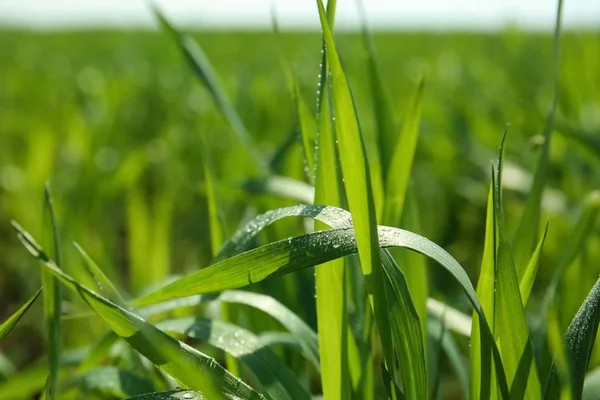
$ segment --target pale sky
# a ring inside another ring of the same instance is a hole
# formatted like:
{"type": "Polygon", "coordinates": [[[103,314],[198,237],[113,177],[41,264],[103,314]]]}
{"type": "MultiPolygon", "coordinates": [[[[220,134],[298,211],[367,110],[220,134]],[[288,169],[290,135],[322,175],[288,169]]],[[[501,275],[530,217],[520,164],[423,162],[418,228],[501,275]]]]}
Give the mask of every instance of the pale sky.
{"type": "MultiPolygon", "coordinates": [[[[376,29],[438,29],[493,30],[509,25],[527,29],[552,29],[558,1],[547,0],[363,0],[370,26],[376,29]]],[[[107,26],[126,27],[154,27],[155,23],[146,0],[0,0],[0,26],[9,24],[38,29],[51,29],[107,26]]],[[[316,29],[318,25],[316,0],[155,0],[156,3],[175,24],[199,28],[232,27],[269,29],[271,25],[271,10],[274,9],[282,29],[316,29]]],[[[600,28],[600,0],[564,0],[563,22],[566,27],[600,28]]],[[[357,0],[338,0],[337,15],[338,26],[342,28],[352,28],[357,26],[358,16],[357,0]]]]}

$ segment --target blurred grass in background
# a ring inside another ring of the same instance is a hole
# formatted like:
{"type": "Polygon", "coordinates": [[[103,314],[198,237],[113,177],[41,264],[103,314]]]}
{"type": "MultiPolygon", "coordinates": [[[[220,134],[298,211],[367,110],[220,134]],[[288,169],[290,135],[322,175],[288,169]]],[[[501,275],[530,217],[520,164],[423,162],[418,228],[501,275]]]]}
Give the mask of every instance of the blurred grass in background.
{"type": "MultiPolygon", "coordinates": [[[[169,275],[189,273],[210,264],[211,247],[202,163],[203,153],[211,155],[219,209],[229,235],[253,214],[298,203],[297,201],[248,191],[246,180],[259,176],[256,167],[216,108],[208,91],[196,79],[169,38],[154,32],[85,31],[73,33],[35,33],[0,30],[0,320],[4,320],[40,286],[38,266],[22,249],[9,224],[16,218],[37,237],[42,237],[43,187],[50,180],[62,240],[62,268],[83,283],[90,282],[74,247],[64,245],[77,240],[124,292],[137,295],[149,285],[161,282],[169,275]]],[[[421,233],[449,251],[470,273],[475,282],[483,246],[490,160],[495,157],[505,122],[512,123],[506,147],[505,202],[509,230],[514,232],[530,185],[545,117],[552,100],[552,36],[509,31],[499,34],[376,33],[374,37],[383,75],[401,119],[422,72],[426,77],[421,127],[412,178],[421,214],[421,233]]],[[[279,59],[277,39],[270,33],[201,32],[194,35],[218,72],[235,108],[275,173],[307,182],[293,99],[279,59]]],[[[575,140],[556,134],[552,141],[548,188],[543,207],[552,220],[530,304],[534,309],[540,300],[536,287],[546,287],[562,244],[581,211],[584,197],[600,185],[600,155],[575,140]]],[[[557,131],[600,132],[600,43],[597,33],[566,33],[562,42],[557,131]]],[[[337,37],[344,67],[348,73],[372,164],[376,164],[373,105],[366,68],[364,46],[359,34],[340,33],[337,37]]],[[[315,33],[283,33],[283,47],[298,76],[300,88],[307,100],[315,97],[322,36],[315,33]]],[[[304,271],[259,283],[260,291],[275,297],[316,327],[313,271],[304,271]]],[[[0,349],[19,369],[43,354],[42,310],[32,310],[0,349]]],[[[105,332],[102,324],[94,318],[67,319],[63,327],[69,347],[87,344],[105,332]]],[[[600,241],[596,227],[575,270],[565,282],[592,282],[600,271],[594,260],[600,258],[600,241]]],[[[258,239],[265,242],[302,233],[302,221],[281,221],[258,239]]],[[[431,295],[447,297],[461,289],[438,270],[431,270],[431,295]]],[[[255,331],[267,328],[269,322],[253,320],[254,310],[235,313],[234,320],[255,331]]],[[[571,316],[588,293],[570,293],[571,316]]],[[[87,311],[78,299],[65,305],[66,311],[87,311]]],[[[462,296],[451,300],[453,307],[470,310],[462,296]]],[[[596,356],[590,368],[600,363],[596,356]]]]}

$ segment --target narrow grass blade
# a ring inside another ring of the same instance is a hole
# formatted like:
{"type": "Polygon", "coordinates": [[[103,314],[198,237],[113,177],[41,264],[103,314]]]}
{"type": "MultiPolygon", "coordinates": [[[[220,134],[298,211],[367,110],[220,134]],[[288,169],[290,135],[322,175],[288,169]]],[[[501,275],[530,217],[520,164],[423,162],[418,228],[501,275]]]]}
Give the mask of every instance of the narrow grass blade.
{"type": "Polygon", "coordinates": [[[545,242],[546,237],[548,230],[548,222],[547,222],[543,233],[537,245],[535,250],[530,259],[526,269],[522,278],[519,285],[521,297],[523,302],[523,306],[526,306],[532,289],[535,278],[536,278],[539,264],[539,258],[545,242]]]}
{"type": "MultiPolygon", "coordinates": [[[[44,316],[47,336],[46,344],[49,363],[47,393],[50,400],[57,398],[58,382],[58,375],[62,344],[61,333],[61,306],[62,298],[60,286],[54,276],[48,270],[41,270],[42,276],[42,284],[45,290],[43,298],[44,310],[44,316]]],[[[58,232],[50,190],[49,184],[46,182],[44,193],[45,235],[46,241],[52,250],[52,256],[60,266],[60,253],[58,232]]]]}
{"type": "MultiPolygon", "coordinates": [[[[469,373],[468,366],[464,359],[459,346],[457,342],[451,334],[445,334],[441,343],[442,349],[451,365],[452,371],[455,375],[460,387],[464,393],[466,398],[469,391],[469,373]]],[[[440,336],[439,333],[442,329],[442,325],[441,321],[452,321],[446,314],[441,320],[430,318],[428,324],[429,329],[428,334],[436,338],[440,336]]],[[[453,311],[448,308],[448,312],[453,311]]]]}
{"type": "Polygon", "coordinates": [[[446,304],[432,298],[428,298],[426,303],[428,315],[434,317],[448,329],[466,337],[471,337],[472,318],[458,310],[446,304]]]}
{"type": "Polygon", "coordinates": [[[75,247],[82,256],[86,264],[86,268],[89,274],[94,280],[101,294],[108,299],[121,306],[125,306],[126,302],[114,284],[108,278],[101,269],[85,251],[78,243],[74,243],[75,247]]]}
{"type": "MultiPolygon", "coordinates": [[[[224,236],[223,232],[224,228],[219,216],[218,199],[214,183],[213,167],[212,160],[210,156],[210,151],[207,150],[208,144],[206,140],[201,140],[201,160],[204,172],[204,181],[205,191],[208,208],[210,237],[211,241],[212,256],[214,257],[218,252],[222,245],[224,236]]],[[[226,365],[230,372],[236,376],[240,376],[240,367],[235,357],[228,354],[226,356],[226,365]]],[[[226,322],[231,321],[233,310],[228,304],[221,304],[221,319],[226,322]]]]}
{"type": "MultiPolygon", "coordinates": [[[[238,255],[220,262],[176,281],[154,292],[135,300],[131,304],[137,306],[153,304],[175,298],[190,296],[195,294],[216,292],[227,289],[244,286],[272,276],[291,272],[357,252],[350,212],[338,208],[321,206],[295,206],[265,213],[243,227],[224,245],[225,253],[242,248],[247,243],[245,234],[251,237],[269,224],[281,218],[294,215],[314,218],[338,228],[279,241],[238,255]]],[[[447,270],[460,284],[480,319],[482,336],[489,340],[487,348],[491,347],[499,384],[504,397],[508,398],[508,389],[498,348],[493,340],[493,335],[473,287],[465,271],[456,260],[436,244],[421,236],[401,229],[388,227],[379,227],[380,247],[404,247],[423,254],[434,260],[447,270]]]]}
{"type": "Polygon", "coordinates": [[[119,339],[118,335],[114,331],[110,331],[101,338],[101,339],[94,344],[85,358],[83,359],[78,368],[78,373],[81,374],[87,372],[91,370],[98,365],[100,365],[102,361],[108,354],[113,346],[119,339]]]}
{"type": "Polygon", "coordinates": [[[226,352],[246,365],[264,388],[266,392],[272,399],[291,400],[309,400],[311,395],[299,384],[293,373],[282,360],[269,349],[251,332],[229,323],[206,319],[199,319],[192,317],[185,317],[161,322],[155,325],[164,332],[182,334],[191,338],[203,341],[226,352]]]}
{"type": "Polygon", "coordinates": [[[388,225],[394,225],[398,224],[402,215],[410,178],[410,174],[417,143],[421,113],[422,94],[423,88],[423,80],[422,77],[418,84],[417,90],[412,101],[403,125],[402,131],[395,145],[390,161],[389,169],[386,174],[385,186],[386,190],[386,197],[383,221],[388,225]]]}
{"type": "Polygon", "coordinates": [[[77,386],[81,388],[82,392],[90,395],[94,394],[119,398],[130,397],[152,392],[154,389],[150,382],[136,375],[129,371],[115,367],[99,367],[75,379],[69,386],[77,386]]]}
{"type": "MultiPolygon", "coordinates": [[[[151,393],[139,396],[129,398],[128,400],[209,400],[200,393],[195,391],[187,390],[171,390],[173,391],[151,393]]],[[[240,399],[237,397],[226,395],[225,399],[231,400],[235,400],[240,399]]]]}
{"type": "Polygon", "coordinates": [[[546,119],[543,133],[544,141],[536,168],[533,184],[526,202],[525,209],[513,238],[514,248],[514,258],[519,281],[521,280],[525,272],[530,256],[534,249],[540,223],[542,194],[546,185],[551,139],[553,130],[558,97],[560,41],[560,34],[562,22],[562,0],[558,0],[554,37],[554,53],[553,78],[554,93],[552,103],[546,119]]]}
{"type": "MultiPolygon", "coordinates": [[[[377,233],[376,214],[370,179],[370,172],[364,143],[361,134],[350,88],[339,58],[331,29],[322,2],[317,0],[326,48],[326,53],[332,80],[332,102],[339,156],[349,206],[358,235],[356,238],[363,272],[381,342],[386,365],[394,376],[395,362],[387,308],[377,233]]],[[[403,376],[408,398],[412,398],[426,395],[426,382],[416,382],[411,379],[415,376],[426,376],[426,374],[405,374],[403,376]]],[[[410,362],[414,360],[403,360],[403,362],[410,362]]]]}
{"type": "Polygon", "coordinates": [[[536,399],[542,396],[541,387],[530,341],[528,328],[519,289],[519,283],[506,230],[502,201],[502,175],[503,143],[500,148],[500,154],[497,166],[496,181],[493,191],[494,195],[494,223],[497,234],[497,244],[495,266],[496,279],[495,294],[495,328],[510,391],[511,398],[529,398],[536,399]]]}
{"type": "Polygon", "coordinates": [[[312,204],[314,195],[314,188],[307,183],[283,176],[272,175],[263,179],[246,181],[243,185],[243,189],[252,194],[269,194],[280,197],[290,199],[307,204],[312,204]]]}
{"type": "MultiPolygon", "coordinates": [[[[350,397],[351,384],[348,354],[348,347],[350,339],[347,312],[346,270],[343,259],[336,259],[315,268],[315,277],[317,317],[321,366],[321,378],[324,397],[339,400],[350,397]]],[[[341,172],[338,167],[335,146],[334,128],[331,123],[330,92],[328,88],[327,69],[319,82],[321,92],[317,93],[320,103],[318,118],[318,146],[316,150],[315,193],[314,202],[318,204],[326,204],[334,206],[341,206],[344,198],[344,189],[341,183],[341,172]]],[[[332,4],[328,14],[329,22],[333,23],[336,4],[332,4]]],[[[315,231],[327,229],[328,225],[315,220],[315,231]]]]}
{"type": "MultiPolygon", "coordinates": [[[[495,333],[495,264],[496,242],[494,195],[495,176],[492,169],[492,183],[489,190],[486,218],[486,226],[484,242],[484,247],[477,287],[477,293],[484,313],[489,319],[491,326],[491,331],[495,333]]],[[[497,398],[496,382],[495,377],[491,370],[492,366],[489,353],[485,351],[484,340],[481,336],[481,329],[478,315],[473,313],[470,349],[470,386],[469,395],[471,399],[497,398]]]]}
{"type": "Polygon", "coordinates": [[[190,37],[179,32],[157,8],[153,7],[154,14],[160,23],[163,29],[175,40],[195,75],[204,84],[211,94],[219,110],[225,117],[240,142],[247,150],[257,166],[261,175],[266,175],[268,171],[267,165],[254,143],[250,134],[233,106],[228,98],[224,89],[213,67],[200,46],[190,37]]]}
{"type": "Polygon", "coordinates": [[[36,258],[66,286],[81,297],[113,331],[123,338],[134,348],[162,370],[187,387],[201,391],[210,398],[221,399],[226,393],[246,399],[264,399],[264,397],[220,366],[216,361],[185,344],[174,339],[145,321],[140,317],[132,312],[120,307],[76,282],[73,278],[63,272],[45,253],[33,238],[15,222],[13,223],[19,238],[32,255],[36,258]]]}
{"type": "Polygon", "coordinates": [[[0,325],[0,343],[4,339],[17,323],[20,319],[27,311],[39,296],[42,291],[41,287],[28,301],[5,321],[0,325]]]}
{"type": "Polygon", "coordinates": [[[597,280],[594,286],[569,326],[565,335],[565,343],[570,363],[570,379],[573,399],[581,399],[585,377],[589,363],[590,357],[595,341],[598,329],[600,318],[600,280],[597,280]]]}

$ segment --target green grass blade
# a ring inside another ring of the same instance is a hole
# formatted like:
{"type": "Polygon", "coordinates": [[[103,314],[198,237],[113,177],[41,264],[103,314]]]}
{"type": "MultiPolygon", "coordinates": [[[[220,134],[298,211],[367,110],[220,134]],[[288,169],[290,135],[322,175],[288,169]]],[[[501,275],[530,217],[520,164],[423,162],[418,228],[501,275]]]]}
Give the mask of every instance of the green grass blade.
{"type": "Polygon", "coordinates": [[[248,367],[272,399],[291,400],[297,399],[302,400],[310,400],[310,395],[298,382],[293,373],[282,360],[269,349],[251,332],[229,323],[206,319],[198,319],[194,317],[185,317],[161,322],[155,325],[164,332],[181,334],[194,339],[205,341],[212,346],[216,347],[235,357],[248,367]]]}
{"type": "MultiPolygon", "coordinates": [[[[321,378],[324,397],[339,400],[350,397],[351,383],[347,347],[349,342],[347,312],[346,272],[343,259],[335,259],[315,269],[316,301],[321,367],[321,378]]],[[[321,99],[319,114],[318,146],[316,150],[315,193],[314,202],[318,204],[326,204],[341,207],[344,189],[340,183],[340,172],[337,165],[334,134],[331,124],[329,93],[327,89],[327,80],[325,76],[321,81],[323,93],[321,99]]],[[[315,231],[327,229],[327,225],[315,220],[315,231]]]]}
{"type": "Polygon", "coordinates": [[[179,32],[157,8],[153,6],[153,11],[161,26],[176,42],[190,66],[195,75],[205,86],[211,94],[219,110],[225,117],[230,126],[240,142],[247,150],[257,166],[261,175],[266,175],[268,171],[267,165],[257,148],[250,134],[229,99],[212,65],[200,46],[190,37],[179,32]]]}
{"type": "MultiPolygon", "coordinates": [[[[47,393],[50,400],[57,398],[58,382],[58,375],[62,344],[61,333],[61,306],[62,298],[60,286],[54,276],[48,270],[42,270],[42,285],[45,289],[43,298],[44,310],[44,316],[46,328],[47,338],[46,344],[49,363],[47,393]]],[[[60,266],[60,253],[58,232],[50,190],[49,184],[46,183],[44,192],[45,230],[46,241],[52,250],[52,256],[60,266]]]]}
{"type": "Polygon", "coordinates": [[[503,143],[500,149],[500,154],[497,166],[496,181],[493,190],[495,225],[497,236],[496,263],[495,268],[496,275],[495,297],[495,328],[510,391],[511,398],[539,399],[542,395],[540,382],[538,376],[525,315],[519,289],[519,283],[512,255],[511,247],[507,235],[502,204],[502,171],[503,143]]]}
{"type": "Polygon", "coordinates": [[[0,325],[0,343],[4,339],[17,323],[20,319],[27,311],[39,296],[42,291],[41,287],[29,300],[14,313],[6,320],[0,325]]]}
{"type": "MultiPolygon", "coordinates": [[[[318,0],[320,18],[327,50],[326,54],[331,73],[333,110],[340,162],[349,206],[358,235],[356,236],[361,264],[379,333],[386,364],[393,376],[395,368],[394,354],[385,294],[377,234],[376,213],[372,192],[369,167],[364,143],[361,134],[349,85],[338,55],[332,32],[322,2],[318,0]]],[[[424,382],[412,382],[412,374],[406,374],[404,383],[409,399],[420,394],[425,395],[423,391],[424,382]]]]}
{"type": "Polygon", "coordinates": [[[102,360],[107,356],[111,349],[114,344],[118,341],[119,337],[113,331],[109,331],[109,332],[93,345],[89,352],[79,365],[78,369],[78,373],[81,374],[86,372],[101,364],[102,360]]]}
{"type": "Polygon", "coordinates": [[[282,324],[293,336],[298,342],[302,348],[304,353],[308,359],[318,369],[320,368],[319,359],[319,350],[317,334],[299,317],[282,304],[270,296],[249,292],[232,290],[223,292],[219,295],[218,300],[224,302],[240,304],[244,304],[261,310],[270,315],[282,324]]]}
{"type": "MultiPolygon", "coordinates": [[[[133,301],[133,305],[145,305],[201,293],[209,293],[231,288],[244,286],[267,278],[273,275],[287,273],[357,252],[350,212],[333,207],[317,206],[296,206],[282,209],[270,211],[256,218],[243,227],[224,245],[222,254],[229,254],[245,250],[251,237],[278,219],[294,215],[314,218],[333,226],[342,228],[318,232],[273,243],[235,256],[176,281],[152,293],[133,301]]],[[[493,336],[474,289],[464,269],[446,252],[434,243],[419,235],[401,229],[388,227],[379,227],[379,234],[382,247],[404,247],[423,254],[434,260],[451,273],[461,286],[480,318],[482,328],[480,334],[489,339],[497,375],[502,392],[507,398],[508,389],[498,349],[493,340],[493,336]]]]}
{"type": "MultiPolygon", "coordinates": [[[[469,391],[469,373],[468,366],[464,359],[459,346],[457,342],[451,334],[444,335],[441,343],[442,349],[451,365],[453,373],[455,374],[460,387],[465,395],[465,399],[469,391]]],[[[431,329],[427,332],[430,336],[439,337],[438,333],[441,329],[442,324],[441,320],[448,321],[447,315],[442,319],[434,319],[430,318],[428,325],[431,329]]]]}
{"type": "Polygon", "coordinates": [[[386,192],[386,196],[384,216],[383,220],[385,224],[392,225],[398,224],[403,212],[404,205],[409,182],[411,169],[416,149],[419,130],[419,125],[421,116],[423,83],[423,79],[421,79],[418,84],[417,90],[412,101],[403,126],[401,134],[396,143],[390,162],[389,168],[386,174],[387,178],[385,182],[386,192]]]}
{"type": "Polygon", "coordinates": [[[90,395],[94,394],[109,397],[121,398],[135,396],[147,393],[152,392],[154,389],[151,383],[129,371],[115,367],[99,367],[73,380],[69,385],[80,387],[83,393],[90,395]]]}
{"type": "Polygon", "coordinates": [[[266,178],[255,180],[249,180],[243,183],[243,189],[251,194],[269,194],[280,197],[290,199],[307,204],[313,204],[314,188],[310,185],[304,182],[283,176],[272,175],[266,178]]]}
{"type": "MultiPolygon", "coordinates": [[[[492,170],[492,183],[489,190],[487,206],[486,227],[483,253],[477,289],[477,294],[484,312],[491,324],[491,331],[495,332],[494,322],[495,318],[495,259],[496,245],[495,212],[493,196],[494,176],[492,170]]],[[[478,314],[473,313],[470,350],[470,387],[469,394],[471,399],[488,398],[493,399],[497,398],[496,383],[495,377],[489,368],[493,368],[488,352],[484,350],[484,344],[485,338],[481,338],[481,331],[478,314]]]]}
{"type": "Polygon", "coordinates": [[[73,244],[84,259],[87,271],[94,280],[100,292],[103,296],[121,306],[125,306],[126,302],[114,284],[108,278],[101,269],[77,242],[73,244]]]}
{"type": "Polygon", "coordinates": [[[199,390],[212,399],[224,398],[224,394],[231,394],[246,399],[264,399],[264,397],[223,368],[213,359],[185,344],[174,339],[147,322],[137,315],[115,304],[76,282],[73,278],[63,272],[44,252],[31,235],[17,224],[13,222],[19,238],[32,255],[43,263],[48,270],[67,287],[80,296],[107,325],[134,348],[162,370],[171,376],[181,384],[192,389],[199,390]]]}
{"type": "Polygon", "coordinates": [[[554,37],[554,65],[553,78],[554,93],[552,103],[546,119],[543,133],[544,141],[536,168],[533,184],[526,202],[525,209],[513,238],[514,248],[514,258],[519,282],[524,274],[530,258],[535,246],[540,224],[541,212],[541,204],[542,194],[546,184],[551,140],[554,124],[556,109],[558,101],[559,68],[560,40],[560,35],[562,20],[562,0],[558,0],[554,37]]]}
{"type": "MultiPolygon", "coordinates": [[[[173,391],[151,393],[139,396],[129,398],[128,400],[209,400],[199,392],[188,390],[171,390],[173,391]]],[[[237,397],[230,396],[226,396],[227,399],[232,400],[237,400],[237,397]]]]}
{"type": "Polygon", "coordinates": [[[600,135],[596,132],[589,132],[579,129],[565,123],[557,123],[556,131],[562,134],[562,135],[575,141],[579,143],[589,150],[593,154],[597,157],[600,157],[600,135]]]}
{"type": "Polygon", "coordinates": [[[539,258],[545,242],[546,237],[548,230],[548,222],[547,222],[543,233],[537,245],[535,250],[530,259],[526,269],[522,278],[519,285],[521,297],[523,302],[523,305],[526,306],[532,289],[535,278],[536,278],[539,264],[539,258]]]}
{"type": "MultiPolygon", "coordinates": [[[[581,399],[583,394],[585,377],[589,363],[590,358],[596,337],[600,320],[600,279],[598,279],[586,299],[572,321],[568,328],[564,338],[567,356],[572,399],[577,400],[581,399]]],[[[547,386],[551,388],[555,386],[556,374],[555,369],[557,364],[554,364],[552,374],[547,386]]]]}

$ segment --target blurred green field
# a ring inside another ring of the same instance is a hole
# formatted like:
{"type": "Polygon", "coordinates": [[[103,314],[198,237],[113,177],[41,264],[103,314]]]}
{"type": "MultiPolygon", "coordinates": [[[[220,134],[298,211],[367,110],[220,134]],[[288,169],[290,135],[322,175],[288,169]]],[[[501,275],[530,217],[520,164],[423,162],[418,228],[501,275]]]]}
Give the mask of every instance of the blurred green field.
{"type": "MultiPolygon", "coordinates": [[[[4,320],[40,287],[39,265],[22,249],[9,222],[14,219],[37,237],[49,240],[43,229],[43,187],[50,181],[61,236],[62,268],[82,282],[94,286],[71,242],[80,243],[119,288],[133,297],[170,276],[190,273],[211,264],[211,242],[202,157],[209,155],[214,168],[219,211],[229,236],[250,217],[268,210],[297,204],[299,200],[260,191],[259,184],[247,185],[260,174],[202,84],[195,78],[171,40],[160,32],[122,31],[97,31],[38,33],[0,30],[0,321],[4,320]]],[[[422,234],[444,248],[465,267],[476,283],[482,255],[491,160],[495,158],[506,122],[510,122],[506,148],[504,204],[509,232],[514,232],[530,187],[545,119],[552,101],[552,35],[509,31],[496,34],[456,33],[374,33],[374,37],[384,81],[391,94],[399,122],[403,119],[421,73],[425,78],[421,130],[411,176],[420,213],[422,234]]],[[[600,43],[597,32],[565,32],[562,41],[558,108],[543,208],[550,225],[528,311],[534,315],[588,194],[600,187],[600,147],[584,143],[568,133],[600,134],[600,43]]],[[[218,73],[233,104],[259,148],[262,156],[276,174],[308,183],[292,95],[281,64],[279,42],[271,32],[214,32],[193,34],[218,73]]],[[[371,163],[377,165],[374,106],[369,85],[365,47],[359,34],[340,33],[337,37],[343,64],[349,77],[371,163]]],[[[41,307],[35,307],[0,346],[0,387],[44,357],[44,334],[41,307]]],[[[562,320],[568,323],[600,273],[600,230],[596,223],[559,290],[565,301],[562,320]]],[[[250,288],[280,300],[316,329],[314,269],[263,281],[250,288]]],[[[282,36],[283,50],[298,76],[302,94],[314,112],[321,43],[320,34],[284,32],[282,36]]],[[[99,339],[106,329],[98,319],[86,315],[64,319],[65,348],[78,348],[99,339]]],[[[430,295],[466,313],[472,313],[459,285],[438,269],[430,269],[430,295]]],[[[304,233],[302,220],[285,220],[267,229],[257,240],[262,244],[304,233]]],[[[259,317],[258,311],[235,307],[233,320],[254,332],[279,329],[275,322],[259,317]]],[[[67,294],[63,312],[87,313],[86,305],[67,294]]],[[[447,383],[447,398],[461,398],[455,383],[447,383]]],[[[42,388],[46,375],[31,378],[32,391],[42,388]]],[[[284,351],[287,363],[301,366],[301,357],[284,351]]],[[[600,352],[596,350],[589,369],[600,366],[600,352]]]]}

